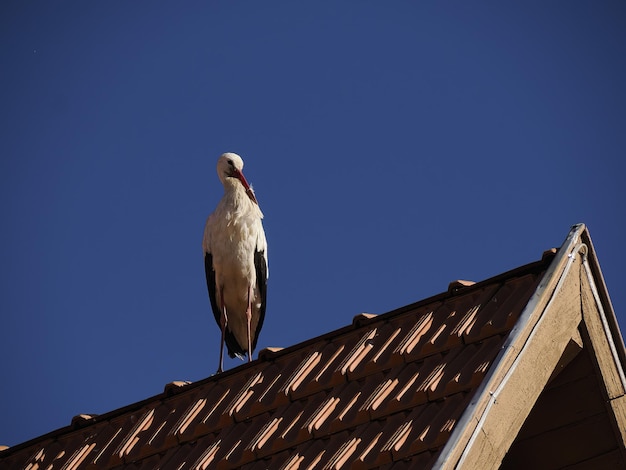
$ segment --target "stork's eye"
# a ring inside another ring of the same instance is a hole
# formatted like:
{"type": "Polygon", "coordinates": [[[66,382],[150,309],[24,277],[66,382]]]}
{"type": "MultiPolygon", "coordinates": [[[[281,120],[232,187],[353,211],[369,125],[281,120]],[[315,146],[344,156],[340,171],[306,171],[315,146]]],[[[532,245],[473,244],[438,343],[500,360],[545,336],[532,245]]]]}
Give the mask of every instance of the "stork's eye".
{"type": "Polygon", "coordinates": [[[234,164],[232,160],[228,160],[228,164],[232,167],[234,167],[234,164]]]}

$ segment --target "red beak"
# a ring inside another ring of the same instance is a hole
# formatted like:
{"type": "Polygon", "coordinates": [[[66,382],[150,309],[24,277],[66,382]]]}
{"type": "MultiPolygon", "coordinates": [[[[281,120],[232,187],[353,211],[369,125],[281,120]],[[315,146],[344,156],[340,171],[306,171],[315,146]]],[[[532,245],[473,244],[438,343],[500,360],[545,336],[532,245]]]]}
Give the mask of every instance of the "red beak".
{"type": "Polygon", "coordinates": [[[233,176],[237,178],[241,182],[245,189],[248,196],[254,203],[258,205],[258,202],[253,191],[242,172],[236,169],[235,168],[233,176]]]}

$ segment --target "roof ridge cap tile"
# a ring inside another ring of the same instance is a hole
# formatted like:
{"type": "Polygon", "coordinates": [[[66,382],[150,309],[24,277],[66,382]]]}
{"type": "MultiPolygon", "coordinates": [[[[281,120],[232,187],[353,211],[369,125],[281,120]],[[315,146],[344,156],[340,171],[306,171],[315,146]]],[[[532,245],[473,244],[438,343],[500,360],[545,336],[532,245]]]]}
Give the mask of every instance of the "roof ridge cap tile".
{"type": "Polygon", "coordinates": [[[191,381],[173,381],[166,384],[164,388],[163,394],[166,396],[170,396],[180,392],[183,388],[191,384],[191,381]]]}
{"type": "Polygon", "coordinates": [[[448,293],[452,294],[456,294],[458,291],[463,289],[467,287],[471,287],[477,283],[475,281],[465,280],[458,279],[460,280],[455,280],[449,283],[448,288],[448,293]]]}
{"type": "Polygon", "coordinates": [[[379,316],[376,314],[365,313],[361,313],[354,316],[352,322],[352,326],[355,327],[360,327],[368,323],[369,319],[370,320],[374,319],[379,316]]]}

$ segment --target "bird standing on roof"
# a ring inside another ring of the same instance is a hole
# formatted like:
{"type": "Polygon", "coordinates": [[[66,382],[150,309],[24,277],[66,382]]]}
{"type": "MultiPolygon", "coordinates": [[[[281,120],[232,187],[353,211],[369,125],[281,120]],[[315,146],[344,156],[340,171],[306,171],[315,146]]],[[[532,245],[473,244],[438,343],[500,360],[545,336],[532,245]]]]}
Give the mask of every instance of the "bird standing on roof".
{"type": "Polygon", "coordinates": [[[217,164],[218,176],[224,187],[224,195],[213,213],[208,217],[204,231],[203,244],[206,278],[212,310],[216,320],[221,329],[221,340],[218,373],[223,370],[223,350],[225,342],[230,357],[239,356],[242,360],[246,354],[250,363],[262,327],[266,308],[266,291],[268,275],[267,244],[262,224],[263,216],[254,193],[242,172],[244,162],[239,155],[232,153],[225,153],[219,157],[217,164]]]}

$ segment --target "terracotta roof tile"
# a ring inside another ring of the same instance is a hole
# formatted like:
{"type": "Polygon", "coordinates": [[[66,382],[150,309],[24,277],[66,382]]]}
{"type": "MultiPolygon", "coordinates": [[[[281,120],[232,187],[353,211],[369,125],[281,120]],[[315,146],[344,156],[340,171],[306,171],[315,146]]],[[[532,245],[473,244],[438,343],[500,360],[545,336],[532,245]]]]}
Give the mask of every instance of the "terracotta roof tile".
{"type": "Polygon", "coordinates": [[[385,322],[378,328],[377,333],[372,340],[373,351],[368,360],[360,364],[355,370],[352,375],[353,379],[357,379],[367,375],[370,375],[381,370],[385,370],[404,363],[400,354],[396,353],[396,347],[400,340],[400,334],[403,330],[399,326],[390,324],[389,322],[385,322]]]}
{"type": "Polygon", "coordinates": [[[291,399],[297,399],[320,390],[331,388],[345,382],[344,378],[339,374],[335,374],[335,369],[338,359],[346,349],[345,345],[338,342],[329,342],[320,346],[318,350],[317,344],[310,350],[319,351],[321,355],[318,360],[316,357],[314,367],[310,369],[306,363],[301,364],[301,369],[299,380],[295,384],[289,383],[289,391],[291,399]]]}
{"type": "Polygon", "coordinates": [[[222,440],[214,436],[210,435],[195,442],[184,445],[181,449],[175,447],[171,449],[173,451],[169,458],[164,459],[165,463],[173,468],[186,468],[202,470],[210,467],[210,465],[218,462],[217,456],[221,449],[222,440]]]}
{"type": "Polygon", "coordinates": [[[384,468],[388,465],[429,467],[447,440],[476,389],[481,382],[548,265],[541,262],[478,284],[458,283],[443,294],[383,315],[358,314],[349,326],[284,350],[264,350],[257,361],[195,383],[178,382],[167,385],[163,394],[105,415],[75,418],[74,425],[3,453],[3,464],[18,468],[30,465],[42,468],[153,468],[197,469],[210,468],[281,468],[285,470],[315,468],[384,468]]]}
{"type": "MultiPolygon", "coordinates": [[[[467,346],[463,350],[463,354],[457,357],[454,364],[452,364],[447,368],[446,375],[444,379],[445,383],[441,390],[442,394],[445,396],[464,391],[468,391],[474,388],[480,384],[488,369],[491,364],[495,359],[504,341],[504,337],[494,336],[480,343],[473,343],[467,346]]],[[[432,395],[430,399],[436,399],[432,395]]]]}
{"type": "Polygon", "coordinates": [[[365,443],[363,450],[359,457],[360,462],[363,464],[360,468],[371,468],[385,464],[392,461],[390,450],[397,433],[405,421],[405,415],[401,412],[390,416],[384,421],[380,421],[380,431],[377,432],[372,441],[365,443]]]}
{"type": "Polygon", "coordinates": [[[496,291],[486,304],[479,310],[476,320],[470,329],[464,336],[464,341],[469,342],[478,341],[495,334],[506,333],[512,328],[521,311],[528,301],[529,296],[535,289],[539,280],[534,276],[529,274],[518,278],[510,279],[496,291]],[[525,292],[529,294],[528,296],[521,296],[519,292],[525,292]]]}

